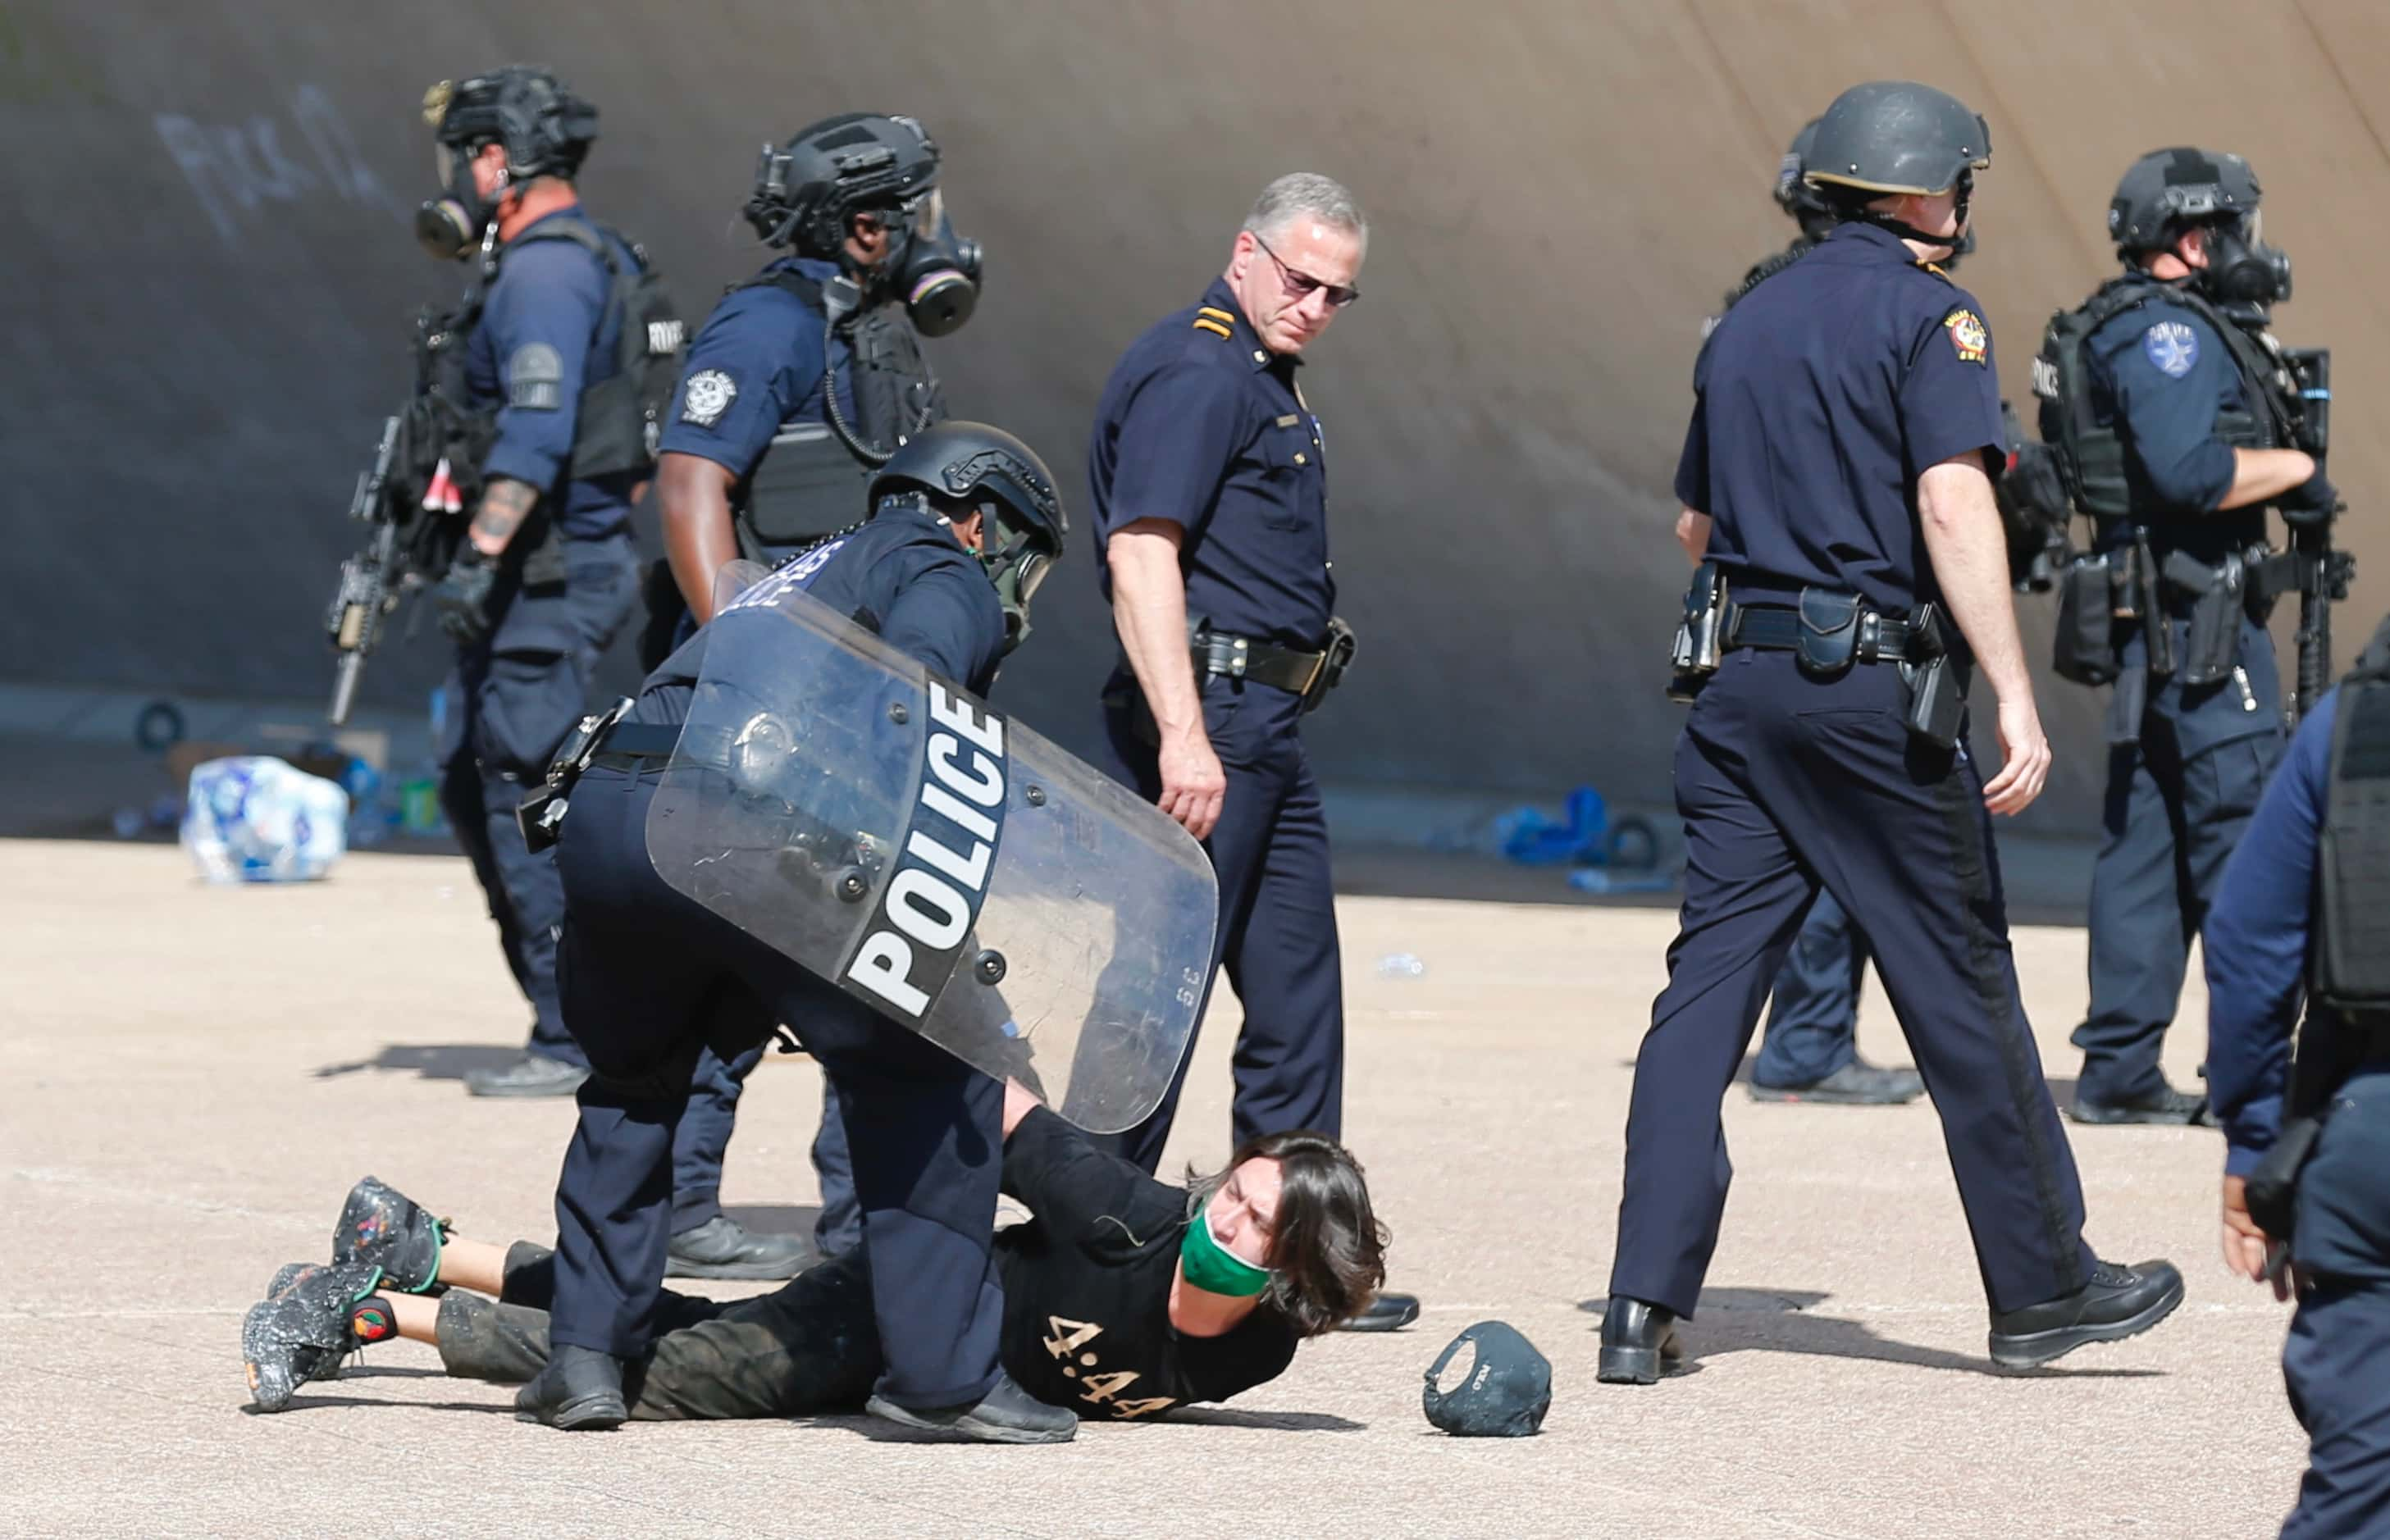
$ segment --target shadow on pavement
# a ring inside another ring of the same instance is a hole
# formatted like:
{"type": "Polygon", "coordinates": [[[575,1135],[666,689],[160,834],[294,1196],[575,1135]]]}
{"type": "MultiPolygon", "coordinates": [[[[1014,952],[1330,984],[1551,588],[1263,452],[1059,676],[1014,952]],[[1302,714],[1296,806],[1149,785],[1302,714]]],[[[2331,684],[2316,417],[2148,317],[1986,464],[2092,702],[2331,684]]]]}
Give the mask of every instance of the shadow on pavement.
{"type": "Polygon", "coordinates": [[[435,1044],[431,1045],[387,1045],[375,1058],[322,1066],[313,1072],[314,1078],[332,1078],[366,1071],[413,1072],[424,1079],[461,1081],[469,1071],[504,1068],[522,1057],[522,1046],[479,1044],[435,1044]]]}
{"type": "Polygon", "coordinates": [[[295,1413],[320,1408],[366,1407],[495,1414],[513,1418],[514,1408],[509,1402],[421,1402],[335,1395],[315,1395],[302,1394],[293,1398],[281,1413],[266,1413],[251,1404],[240,1407],[241,1414],[248,1417],[285,1417],[295,1413]]]}
{"type": "Polygon", "coordinates": [[[1163,1422],[1189,1425],[1311,1432],[1352,1432],[1367,1431],[1368,1425],[1331,1414],[1295,1412],[1255,1412],[1218,1406],[1199,1406],[1173,1409],[1163,1416],[1163,1422]]]}
{"type": "MultiPolygon", "coordinates": [[[[1997,1378],[2163,1378],[2163,1370],[2129,1368],[2075,1368],[2056,1367],[2017,1371],[1996,1367],[1989,1358],[1907,1343],[1882,1337],[1866,1322],[1811,1313],[1831,1295],[1815,1290],[1724,1288],[1702,1290],[1697,1317],[1684,1326],[1681,1335],[1687,1356],[1679,1374],[1698,1372],[1702,1361],[1737,1352],[1758,1351],[1875,1361],[1997,1378]]],[[[1606,1298],[1580,1302],[1579,1308],[1599,1317],[1606,1312],[1606,1298]]]]}

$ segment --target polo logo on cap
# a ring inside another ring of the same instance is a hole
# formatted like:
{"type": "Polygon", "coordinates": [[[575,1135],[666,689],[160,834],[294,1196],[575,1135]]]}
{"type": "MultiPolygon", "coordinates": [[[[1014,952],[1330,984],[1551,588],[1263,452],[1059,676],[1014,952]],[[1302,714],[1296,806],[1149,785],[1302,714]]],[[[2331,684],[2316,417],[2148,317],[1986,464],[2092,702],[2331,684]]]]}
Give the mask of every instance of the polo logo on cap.
{"type": "Polygon", "coordinates": [[[1988,333],[1984,322],[1971,310],[1962,307],[1950,313],[1943,323],[1959,357],[1963,362],[1980,365],[1985,362],[1988,350],[1988,333]]]}

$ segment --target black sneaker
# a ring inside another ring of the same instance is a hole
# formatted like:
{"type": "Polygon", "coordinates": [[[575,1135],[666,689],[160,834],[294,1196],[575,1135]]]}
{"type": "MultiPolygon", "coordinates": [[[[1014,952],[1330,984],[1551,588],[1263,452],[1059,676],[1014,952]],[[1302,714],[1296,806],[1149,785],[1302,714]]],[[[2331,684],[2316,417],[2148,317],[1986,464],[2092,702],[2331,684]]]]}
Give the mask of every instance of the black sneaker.
{"type": "Polygon", "coordinates": [[[2163,1260],[2126,1266],[2103,1262],[2097,1264],[2089,1284],[2073,1293],[2015,1311],[1992,1313],[1988,1352],[1995,1362],[2004,1367],[2029,1367],[2050,1362],[2088,1343],[2123,1340],[2149,1329],[2170,1315],[2182,1302],[2185,1285],[2178,1269],[2163,1260]]]}
{"type": "Polygon", "coordinates": [[[1418,1298],[1410,1294],[1381,1291],[1359,1313],[1342,1323],[1338,1329],[1350,1332],[1393,1332],[1409,1325],[1419,1317],[1421,1306],[1418,1298]]]}
{"type": "Polygon", "coordinates": [[[2144,1124],[2169,1125],[2196,1125],[2208,1122],[2208,1104],[2204,1095],[2162,1086],[2154,1092],[2116,1102],[2095,1101],[2079,1094],[2068,1112],[2075,1123],[2097,1125],[2144,1124]]]}
{"type": "Polygon", "coordinates": [[[908,1428],[948,1434],[970,1441],[1011,1444],[1051,1444],[1070,1441],[1075,1434],[1078,1418],[1071,1412],[1036,1400],[1001,1370],[997,1383],[976,1403],[940,1408],[909,1408],[872,1394],[866,1405],[870,1414],[908,1428]]]}
{"type": "Polygon", "coordinates": [[[628,1419],[620,1362],[607,1353],[568,1344],[557,1346],[538,1377],[517,1392],[516,1416],[519,1421],[536,1422],[569,1431],[601,1431],[614,1429],[628,1419]]]}
{"type": "Polygon", "coordinates": [[[592,1072],[587,1068],[535,1053],[526,1053],[521,1059],[500,1068],[469,1070],[463,1077],[469,1093],[474,1097],[526,1098],[572,1096],[592,1072]]]}
{"type": "Polygon", "coordinates": [[[382,1276],[378,1266],[351,1264],[288,1265],[276,1275],[274,1292],[249,1311],[242,1328],[242,1350],[253,1402],[263,1413],[286,1409],[300,1383],[337,1377],[342,1358],[355,1346],[350,1325],[350,1306],[373,1293],[382,1276]]]}
{"type": "Polygon", "coordinates": [[[407,1198],[370,1175],[358,1182],[349,1195],[333,1238],[334,1263],[358,1262],[380,1266],[389,1288],[410,1293],[425,1293],[434,1288],[448,1222],[431,1216],[407,1198]]]}
{"type": "Polygon", "coordinates": [[[726,1215],[717,1215],[704,1225],[670,1238],[665,1277],[724,1279],[786,1279],[793,1277],[820,1258],[815,1247],[802,1236],[760,1234],[750,1231],[726,1215]]]}
{"type": "Polygon", "coordinates": [[[1749,1086],[1750,1097],[1756,1101],[1777,1103],[1806,1102],[1831,1105],[1896,1105],[1909,1102],[1924,1093],[1922,1078],[1914,1069],[1872,1066],[1856,1059],[1821,1080],[1799,1085],[1771,1086],[1754,1082],[1749,1086]]]}

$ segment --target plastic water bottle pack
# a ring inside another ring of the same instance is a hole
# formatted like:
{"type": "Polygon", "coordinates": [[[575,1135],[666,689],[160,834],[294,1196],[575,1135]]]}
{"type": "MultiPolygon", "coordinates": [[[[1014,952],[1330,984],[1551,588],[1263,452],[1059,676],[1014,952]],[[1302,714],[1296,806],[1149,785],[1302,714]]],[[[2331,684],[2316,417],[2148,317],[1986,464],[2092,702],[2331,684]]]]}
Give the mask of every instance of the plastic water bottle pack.
{"type": "Polygon", "coordinates": [[[345,852],[350,797],[338,784],[308,775],[272,756],[244,756],[203,762],[192,771],[179,839],[207,880],[217,883],[301,881],[323,878],[345,852]]]}

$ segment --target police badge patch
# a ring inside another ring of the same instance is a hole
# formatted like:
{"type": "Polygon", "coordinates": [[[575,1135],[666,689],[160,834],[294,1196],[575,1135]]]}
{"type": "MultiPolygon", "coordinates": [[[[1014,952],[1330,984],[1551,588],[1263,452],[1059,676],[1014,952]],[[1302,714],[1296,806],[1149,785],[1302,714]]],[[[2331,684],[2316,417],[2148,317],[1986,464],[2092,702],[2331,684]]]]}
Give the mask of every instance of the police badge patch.
{"type": "Polygon", "coordinates": [[[1984,322],[1971,310],[1962,307],[1950,313],[1943,323],[1959,358],[1963,362],[1980,365],[1985,363],[1988,348],[1988,333],[1984,322]]]}
{"type": "Polygon", "coordinates": [[[713,426],[736,400],[738,390],[732,379],[721,369],[707,368],[690,376],[685,385],[682,420],[702,427],[713,426]]]}
{"type": "Polygon", "coordinates": [[[2186,323],[2176,321],[2162,321],[2148,327],[2142,340],[2143,351],[2152,365],[2168,377],[2178,379],[2185,377],[2195,365],[2200,354],[2197,331],[2186,323]]]}

